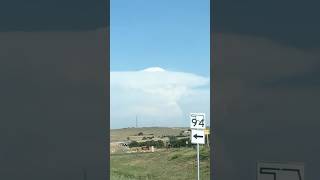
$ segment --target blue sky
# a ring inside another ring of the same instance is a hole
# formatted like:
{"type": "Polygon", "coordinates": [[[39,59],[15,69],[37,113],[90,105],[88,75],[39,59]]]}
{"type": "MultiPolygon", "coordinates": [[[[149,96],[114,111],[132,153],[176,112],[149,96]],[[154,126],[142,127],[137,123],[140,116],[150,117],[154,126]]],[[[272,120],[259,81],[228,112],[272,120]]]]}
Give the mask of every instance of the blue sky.
{"type": "Polygon", "coordinates": [[[190,0],[111,0],[110,28],[111,58],[111,71],[138,70],[155,66],[170,70],[188,72],[209,76],[209,70],[210,28],[209,18],[210,13],[209,0],[194,1],[190,0]]]}
{"type": "Polygon", "coordinates": [[[210,51],[210,16],[209,0],[194,1],[188,0],[111,0],[110,29],[111,98],[111,128],[116,128],[131,127],[135,126],[135,115],[139,117],[140,126],[157,126],[186,127],[189,125],[188,114],[192,112],[205,112],[209,122],[210,100],[210,51]]]}

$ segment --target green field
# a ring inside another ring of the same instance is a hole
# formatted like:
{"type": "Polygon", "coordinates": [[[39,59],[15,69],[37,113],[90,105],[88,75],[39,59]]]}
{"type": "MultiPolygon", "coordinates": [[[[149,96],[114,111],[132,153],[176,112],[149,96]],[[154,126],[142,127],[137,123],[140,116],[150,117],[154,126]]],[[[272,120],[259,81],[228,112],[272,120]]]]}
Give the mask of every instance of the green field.
{"type": "MultiPolygon", "coordinates": [[[[178,149],[165,150],[157,152],[151,153],[147,153],[115,154],[111,155],[111,180],[194,180],[197,175],[197,169],[195,165],[196,149],[190,148],[176,148],[178,149]]],[[[200,180],[210,180],[210,166],[209,149],[201,147],[200,160],[201,173],[200,180]]]]}

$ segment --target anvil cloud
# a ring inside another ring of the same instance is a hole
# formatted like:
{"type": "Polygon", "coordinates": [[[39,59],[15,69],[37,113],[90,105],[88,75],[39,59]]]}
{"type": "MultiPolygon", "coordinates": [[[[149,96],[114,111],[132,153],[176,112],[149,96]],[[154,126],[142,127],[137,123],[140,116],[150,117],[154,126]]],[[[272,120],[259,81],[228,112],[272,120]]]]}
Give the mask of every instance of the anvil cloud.
{"type": "Polygon", "coordinates": [[[188,126],[188,113],[195,111],[199,111],[209,113],[209,101],[210,97],[209,86],[209,78],[190,73],[169,71],[163,69],[159,67],[153,67],[137,71],[121,71],[111,72],[110,80],[111,90],[110,94],[111,98],[111,128],[130,127],[135,126],[135,117],[138,116],[140,126],[188,126]]]}

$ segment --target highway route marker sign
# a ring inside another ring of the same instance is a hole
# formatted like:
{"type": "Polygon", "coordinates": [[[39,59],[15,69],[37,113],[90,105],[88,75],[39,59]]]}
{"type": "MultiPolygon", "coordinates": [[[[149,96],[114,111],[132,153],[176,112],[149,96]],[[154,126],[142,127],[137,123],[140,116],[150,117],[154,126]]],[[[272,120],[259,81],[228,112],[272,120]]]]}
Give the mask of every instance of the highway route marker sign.
{"type": "Polygon", "coordinates": [[[191,132],[192,130],[191,137],[191,142],[194,144],[205,144],[205,137],[204,130],[196,130],[192,129],[191,132]]]}
{"type": "Polygon", "coordinates": [[[190,113],[190,127],[192,132],[191,133],[191,143],[193,144],[197,144],[197,179],[200,180],[200,167],[199,148],[199,144],[205,144],[205,127],[206,129],[205,122],[205,113],[190,113]]]}
{"type": "Polygon", "coordinates": [[[190,128],[193,129],[205,129],[205,114],[203,113],[190,113],[190,128]]]}

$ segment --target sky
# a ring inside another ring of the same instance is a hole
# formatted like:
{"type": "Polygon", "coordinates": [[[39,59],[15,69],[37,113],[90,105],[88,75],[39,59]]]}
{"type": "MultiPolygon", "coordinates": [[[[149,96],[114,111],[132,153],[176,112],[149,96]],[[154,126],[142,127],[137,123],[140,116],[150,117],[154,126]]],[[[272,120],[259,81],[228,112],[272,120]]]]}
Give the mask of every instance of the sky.
{"type": "Polygon", "coordinates": [[[138,116],[139,126],[185,126],[189,126],[188,113],[197,111],[209,113],[210,85],[209,81],[210,71],[210,11],[209,0],[195,2],[190,0],[179,0],[175,1],[163,0],[159,1],[137,0],[112,0],[110,8],[111,9],[110,20],[110,58],[111,80],[111,128],[135,127],[135,117],[138,116]]]}
{"type": "Polygon", "coordinates": [[[204,0],[196,3],[190,0],[177,0],[173,1],[167,0],[111,0],[110,29],[110,38],[111,70],[115,71],[122,70],[139,70],[145,68],[156,66],[177,71],[182,71],[191,72],[203,75],[209,76],[209,53],[210,47],[209,40],[210,23],[209,25],[210,13],[209,0],[204,0]]]}

